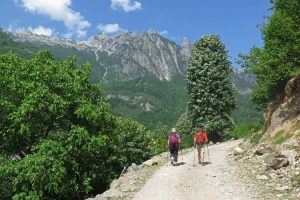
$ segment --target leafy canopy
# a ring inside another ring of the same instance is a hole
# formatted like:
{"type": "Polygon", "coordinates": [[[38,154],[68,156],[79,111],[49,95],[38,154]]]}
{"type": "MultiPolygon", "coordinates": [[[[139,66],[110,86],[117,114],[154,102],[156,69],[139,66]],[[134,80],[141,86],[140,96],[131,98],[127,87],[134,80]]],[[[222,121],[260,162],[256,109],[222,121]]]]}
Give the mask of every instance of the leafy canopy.
{"type": "Polygon", "coordinates": [[[281,95],[288,80],[294,76],[298,75],[300,72],[300,0],[272,0],[273,6],[270,10],[274,11],[272,16],[268,17],[268,21],[262,28],[262,35],[264,42],[264,46],[261,48],[254,48],[251,50],[249,55],[240,55],[243,61],[243,65],[252,73],[255,74],[257,82],[253,95],[253,99],[256,104],[261,107],[265,107],[269,103],[275,100],[279,96],[281,95]]]}
{"type": "Polygon", "coordinates": [[[235,108],[234,89],[230,79],[232,71],[225,47],[221,42],[218,36],[212,35],[208,36],[204,36],[194,44],[191,57],[188,63],[187,74],[187,86],[189,98],[188,107],[188,111],[192,124],[194,128],[204,127],[208,132],[212,139],[217,139],[227,133],[233,127],[233,122],[230,115],[233,109],[235,108]]]}
{"type": "Polygon", "coordinates": [[[89,83],[90,68],[89,64],[76,65],[76,59],[72,57],[65,60],[56,60],[51,52],[44,51],[39,53],[32,59],[22,59],[11,53],[0,55],[0,144],[1,163],[0,170],[1,183],[0,196],[6,199],[81,199],[85,195],[91,193],[97,184],[107,184],[108,176],[109,157],[110,145],[109,140],[111,132],[115,126],[114,118],[109,111],[109,105],[105,103],[99,86],[89,83]]]}

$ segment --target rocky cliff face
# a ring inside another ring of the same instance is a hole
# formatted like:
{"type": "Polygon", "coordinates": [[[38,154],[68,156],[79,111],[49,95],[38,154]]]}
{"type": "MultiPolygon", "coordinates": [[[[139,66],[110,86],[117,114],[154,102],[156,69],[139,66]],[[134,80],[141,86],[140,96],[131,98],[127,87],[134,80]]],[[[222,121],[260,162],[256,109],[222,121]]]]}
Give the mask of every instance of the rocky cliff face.
{"type": "Polygon", "coordinates": [[[18,42],[37,44],[43,44],[52,46],[57,45],[64,47],[76,48],[77,50],[90,51],[94,52],[101,62],[101,58],[100,54],[104,52],[110,56],[120,60],[119,73],[120,80],[131,80],[140,77],[142,77],[147,74],[151,74],[162,80],[169,80],[176,74],[185,74],[187,60],[190,55],[190,45],[188,40],[184,38],[184,46],[182,47],[171,41],[163,37],[154,31],[150,30],[144,33],[128,32],[124,32],[110,37],[102,33],[92,37],[86,41],[76,41],[69,39],[37,35],[30,32],[18,33],[11,33],[12,39],[18,42]]]}
{"type": "Polygon", "coordinates": [[[290,132],[293,128],[295,126],[300,123],[300,74],[298,76],[292,79],[287,83],[284,94],[277,102],[270,104],[265,114],[265,130],[266,134],[271,136],[277,133],[278,131],[283,130],[286,132],[290,132]]]}
{"type": "Polygon", "coordinates": [[[255,76],[252,74],[247,73],[243,70],[238,68],[233,68],[232,81],[236,90],[241,94],[249,94],[251,93],[253,88],[255,85],[255,76]]]}
{"type": "MultiPolygon", "coordinates": [[[[100,65],[104,72],[101,76],[98,81],[103,82],[110,81],[109,76],[120,81],[126,81],[131,80],[149,75],[153,75],[160,80],[169,80],[176,75],[184,75],[186,71],[187,62],[191,54],[191,44],[187,38],[183,38],[182,47],[173,42],[161,36],[153,30],[148,31],[143,33],[131,32],[123,32],[113,36],[109,36],[103,33],[94,36],[85,41],[77,41],[65,38],[52,37],[40,35],[37,35],[29,31],[21,33],[9,32],[6,31],[14,41],[36,45],[57,46],[64,48],[72,48],[95,55],[95,61],[100,65]],[[104,59],[103,54],[107,54],[111,60],[118,60],[118,64],[114,63],[106,62],[107,56],[104,59]]],[[[234,72],[232,78],[235,87],[239,93],[244,94],[250,93],[255,81],[254,75],[245,74],[242,70],[234,68],[234,72]]]]}
{"type": "Polygon", "coordinates": [[[300,135],[300,74],[287,82],[284,93],[276,102],[269,105],[265,114],[265,125],[263,130],[253,134],[252,138],[240,145],[240,150],[242,150],[239,156],[241,157],[235,160],[241,159],[240,163],[246,163],[251,161],[251,166],[252,172],[258,173],[256,179],[265,183],[267,190],[271,190],[279,194],[275,195],[281,199],[300,199],[300,135]],[[256,138],[261,138],[258,145],[252,146],[250,141],[256,141],[256,138]],[[286,197],[291,194],[291,197],[286,197]]]}

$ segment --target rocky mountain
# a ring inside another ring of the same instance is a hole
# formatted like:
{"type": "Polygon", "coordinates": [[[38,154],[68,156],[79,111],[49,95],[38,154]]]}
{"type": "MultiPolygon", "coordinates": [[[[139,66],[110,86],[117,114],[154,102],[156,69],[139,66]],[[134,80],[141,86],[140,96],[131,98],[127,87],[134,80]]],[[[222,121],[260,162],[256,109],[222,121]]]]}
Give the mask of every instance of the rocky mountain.
{"type": "MultiPolygon", "coordinates": [[[[185,77],[187,62],[191,53],[191,45],[187,38],[184,38],[181,46],[161,36],[153,30],[150,30],[142,33],[132,32],[124,32],[111,36],[101,33],[90,38],[84,41],[77,41],[65,38],[52,37],[34,34],[31,32],[18,33],[14,32],[1,31],[2,34],[6,34],[8,38],[14,42],[39,49],[50,49],[58,58],[65,58],[71,55],[76,55],[79,59],[79,63],[90,62],[92,66],[92,82],[101,83],[107,99],[110,102],[115,113],[132,117],[153,128],[158,121],[162,122],[169,125],[173,125],[185,108],[186,100],[185,77]]],[[[255,80],[253,76],[249,75],[238,69],[234,69],[232,77],[233,83],[240,94],[244,95],[250,92],[255,80]]]]}
{"type": "Polygon", "coordinates": [[[74,48],[79,51],[84,51],[93,52],[97,61],[105,68],[105,72],[108,72],[107,67],[101,58],[101,54],[105,53],[111,57],[116,58],[121,62],[118,71],[118,80],[123,81],[132,80],[150,73],[161,80],[169,80],[176,74],[185,74],[186,63],[190,53],[189,47],[189,43],[187,39],[184,40],[184,47],[182,48],[175,43],[161,36],[153,30],[148,31],[143,33],[129,32],[123,32],[110,37],[102,33],[94,36],[85,41],[76,41],[69,39],[52,37],[41,35],[37,35],[30,32],[16,33],[10,33],[13,40],[19,42],[45,46],[60,46],[64,48],[74,48]]]}

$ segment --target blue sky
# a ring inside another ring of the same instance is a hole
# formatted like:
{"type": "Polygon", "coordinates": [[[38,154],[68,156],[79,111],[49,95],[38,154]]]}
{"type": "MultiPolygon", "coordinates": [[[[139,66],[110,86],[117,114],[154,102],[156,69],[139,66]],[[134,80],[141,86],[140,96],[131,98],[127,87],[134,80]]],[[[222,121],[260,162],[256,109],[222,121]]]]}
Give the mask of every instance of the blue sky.
{"type": "Polygon", "coordinates": [[[270,15],[268,9],[271,5],[268,0],[1,0],[0,27],[12,31],[22,31],[29,30],[35,33],[40,34],[51,35],[59,37],[67,37],[84,40],[100,32],[105,32],[108,34],[114,34],[120,31],[142,32],[152,29],[181,45],[182,37],[187,37],[192,43],[201,38],[201,36],[209,34],[218,34],[225,45],[229,52],[230,60],[234,61],[238,53],[247,53],[252,46],[262,46],[261,32],[256,26],[263,23],[263,16],[270,15]]]}

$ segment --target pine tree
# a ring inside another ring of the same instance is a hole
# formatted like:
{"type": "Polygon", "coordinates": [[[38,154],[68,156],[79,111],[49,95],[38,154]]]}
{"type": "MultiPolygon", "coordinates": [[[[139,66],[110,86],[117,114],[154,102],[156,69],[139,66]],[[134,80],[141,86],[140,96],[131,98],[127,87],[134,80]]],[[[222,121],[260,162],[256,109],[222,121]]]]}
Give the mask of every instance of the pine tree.
{"type": "Polygon", "coordinates": [[[235,107],[234,90],[230,77],[232,72],[231,67],[224,44],[221,43],[219,36],[213,35],[203,37],[194,44],[191,57],[188,63],[187,74],[187,86],[189,98],[188,105],[188,112],[195,129],[202,127],[206,129],[211,139],[219,139],[225,136],[233,127],[233,121],[231,117],[231,113],[235,107]]]}

